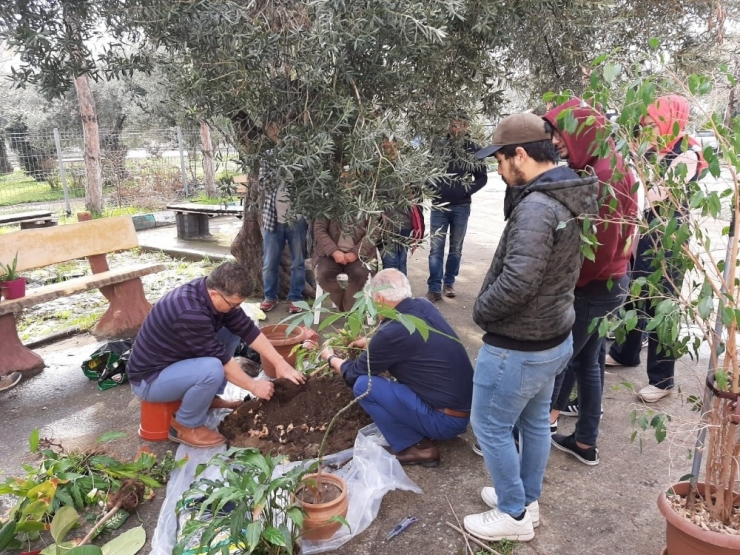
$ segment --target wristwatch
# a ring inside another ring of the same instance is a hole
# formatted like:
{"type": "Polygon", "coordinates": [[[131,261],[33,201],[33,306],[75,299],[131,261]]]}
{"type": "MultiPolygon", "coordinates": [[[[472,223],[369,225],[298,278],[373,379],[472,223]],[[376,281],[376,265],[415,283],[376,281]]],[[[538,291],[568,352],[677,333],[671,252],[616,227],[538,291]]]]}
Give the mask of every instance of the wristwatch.
{"type": "Polygon", "coordinates": [[[329,367],[333,369],[332,365],[331,364],[332,359],[336,358],[340,358],[336,355],[332,354],[327,358],[327,362],[329,365],[329,367]]]}

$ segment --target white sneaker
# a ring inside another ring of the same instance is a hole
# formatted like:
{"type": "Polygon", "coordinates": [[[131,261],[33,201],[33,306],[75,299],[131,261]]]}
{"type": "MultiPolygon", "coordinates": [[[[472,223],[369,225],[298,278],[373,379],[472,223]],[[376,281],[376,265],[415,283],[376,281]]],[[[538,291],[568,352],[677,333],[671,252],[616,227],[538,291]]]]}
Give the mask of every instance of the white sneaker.
{"type": "MultiPolygon", "coordinates": [[[[496,492],[494,487],[484,487],[481,491],[481,497],[484,503],[494,510],[498,508],[497,500],[498,501],[496,492]]],[[[540,523],[540,514],[538,501],[536,500],[525,507],[531,518],[533,528],[537,528],[540,523]]]]}
{"type": "Polygon", "coordinates": [[[605,366],[622,366],[622,364],[617,361],[611,356],[608,353],[605,357],[605,366]]]}
{"type": "Polygon", "coordinates": [[[509,515],[496,509],[491,510],[478,514],[469,515],[464,518],[464,528],[472,535],[480,539],[487,541],[499,541],[504,539],[514,541],[529,541],[533,539],[535,535],[531,517],[527,510],[521,521],[517,521],[509,515]]]}
{"type": "Polygon", "coordinates": [[[656,402],[665,397],[669,396],[671,393],[671,389],[662,389],[657,387],[653,385],[649,385],[639,390],[637,394],[644,402],[648,403],[652,403],[656,402]]]}

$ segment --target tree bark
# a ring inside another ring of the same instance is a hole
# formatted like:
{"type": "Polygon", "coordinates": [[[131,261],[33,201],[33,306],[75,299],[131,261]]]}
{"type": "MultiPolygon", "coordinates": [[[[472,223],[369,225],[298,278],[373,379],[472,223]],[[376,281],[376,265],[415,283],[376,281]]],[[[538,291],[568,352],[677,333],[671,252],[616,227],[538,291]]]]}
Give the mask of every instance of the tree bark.
{"type": "Polygon", "coordinates": [[[100,153],[100,142],[98,122],[94,98],[90,86],[88,74],[84,73],[75,79],[75,84],[83,128],[84,144],[84,158],[86,170],[86,178],[85,198],[87,210],[98,214],[103,211],[102,173],[100,153]]]}
{"type": "Polygon", "coordinates": [[[202,145],[204,178],[206,196],[212,198],[217,196],[215,180],[213,157],[213,148],[211,138],[209,125],[205,120],[201,120],[200,125],[200,132],[202,145]]]}
{"type": "Polygon", "coordinates": [[[6,147],[4,134],[0,131],[0,174],[12,173],[12,167],[9,160],[6,147]]]}
{"type": "Polygon", "coordinates": [[[263,291],[262,269],[263,251],[263,246],[262,242],[260,201],[261,197],[258,185],[258,170],[253,170],[249,176],[249,181],[247,185],[247,191],[244,201],[244,211],[242,227],[235,238],[231,246],[231,253],[248,271],[248,279],[253,285],[253,295],[262,297],[263,291]]]}

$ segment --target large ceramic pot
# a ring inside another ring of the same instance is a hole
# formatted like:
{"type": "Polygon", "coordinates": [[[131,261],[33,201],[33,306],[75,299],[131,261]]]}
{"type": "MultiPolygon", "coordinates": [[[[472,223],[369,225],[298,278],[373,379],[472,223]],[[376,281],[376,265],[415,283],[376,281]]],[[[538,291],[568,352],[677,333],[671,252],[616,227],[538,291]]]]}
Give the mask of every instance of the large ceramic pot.
{"type": "Polygon", "coordinates": [[[7,300],[18,299],[25,296],[26,282],[24,277],[21,277],[14,280],[8,281],[0,282],[0,294],[7,300]]]}
{"type": "MultiPolygon", "coordinates": [[[[291,354],[292,349],[297,345],[301,344],[307,337],[306,327],[300,326],[294,328],[286,337],[287,324],[277,324],[262,327],[261,331],[266,337],[281,356],[293,367],[296,362],[296,356],[291,354]]],[[[262,359],[262,363],[265,373],[272,378],[276,378],[276,372],[274,366],[266,360],[262,359]]]]}
{"type": "Polygon", "coordinates": [[[296,493],[296,499],[306,513],[304,520],[303,536],[304,540],[316,541],[330,539],[343,524],[337,521],[329,522],[331,518],[335,516],[346,518],[348,507],[347,485],[343,479],[332,474],[322,473],[317,484],[318,474],[311,474],[304,476],[303,481],[316,483],[319,489],[324,483],[339,489],[339,495],[333,500],[321,503],[311,503],[301,499],[303,491],[308,485],[301,485],[296,493]]]}
{"type": "MultiPolygon", "coordinates": [[[[674,511],[664,491],[658,498],[658,506],[666,521],[666,537],[667,541],[666,550],[667,555],[740,555],[740,536],[719,533],[705,530],[686,519],[674,511]]],[[[689,482],[682,482],[671,487],[678,496],[686,496],[689,492],[689,482]]],[[[699,494],[704,495],[704,483],[698,483],[699,494]]]]}

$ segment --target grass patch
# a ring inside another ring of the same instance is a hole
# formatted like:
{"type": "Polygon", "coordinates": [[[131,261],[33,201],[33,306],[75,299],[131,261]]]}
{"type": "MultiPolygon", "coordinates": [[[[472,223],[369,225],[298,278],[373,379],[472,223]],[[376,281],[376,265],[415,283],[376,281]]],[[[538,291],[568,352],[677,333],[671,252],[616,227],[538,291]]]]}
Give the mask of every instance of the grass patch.
{"type": "MultiPolygon", "coordinates": [[[[517,547],[517,542],[512,541],[508,540],[502,540],[498,542],[486,542],[490,547],[502,555],[515,555],[516,545],[517,547]]],[[[476,555],[490,555],[490,552],[483,550],[476,551],[476,555]]]]}
{"type": "MultiPolygon", "coordinates": [[[[62,188],[52,189],[47,181],[37,181],[32,178],[21,171],[16,171],[10,174],[0,176],[0,206],[8,206],[33,202],[56,201],[64,199],[64,193],[62,188]]],[[[73,188],[68,190],[70,198],[84,198],[85,192],[78,188],[73,188]]]]}

